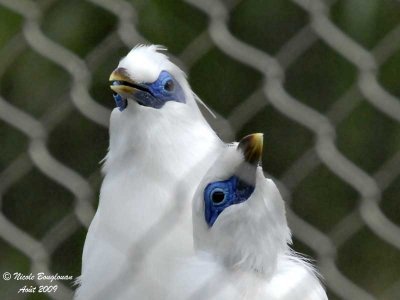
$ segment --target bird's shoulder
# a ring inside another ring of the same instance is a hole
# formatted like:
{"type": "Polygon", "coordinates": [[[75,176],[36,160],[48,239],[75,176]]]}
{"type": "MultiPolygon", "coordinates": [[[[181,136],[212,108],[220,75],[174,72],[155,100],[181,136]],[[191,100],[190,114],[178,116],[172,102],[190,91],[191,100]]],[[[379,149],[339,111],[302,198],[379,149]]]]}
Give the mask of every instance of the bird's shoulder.
{"type": "Polygon", "coordinates": [[[310,262],[310,261],[294,253],[283,255],[278,259],[277,269],[273,276],[265,285],[264,293],[271,299],[292,300],[297,299],[320,300],[327,300],[328,298],[319,278],[320,276],[310,262]]]}

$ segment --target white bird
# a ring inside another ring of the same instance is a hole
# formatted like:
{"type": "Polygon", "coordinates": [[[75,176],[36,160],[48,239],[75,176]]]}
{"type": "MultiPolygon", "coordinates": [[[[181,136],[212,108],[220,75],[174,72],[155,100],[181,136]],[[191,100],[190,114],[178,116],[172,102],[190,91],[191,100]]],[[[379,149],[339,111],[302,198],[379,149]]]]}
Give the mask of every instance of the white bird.
{"type": "Polygon", "coordinates": [[[89,228],[84,247],[82,262],[82,273],[79,280],[80,285],[74,299],[163,299],[165,292],[163,288],[174,268],[172,264],[173,258],[190,255],[193,250],[191,211],[191,200],[197,185],[217,155],[225,146],[208,124],[202,115],[196,103],[196,98],[187,81],[185,74],[160,51],[166,49],[152,45],[135,47],[121,61],[110,77],[111,85],[118,108],[112,111],[110,122],[110,144],[103,169],[105,177],[101,187],[99,205],[95,216],[89,228]]]}
{"type": "Polygon", "coordinates": [[[278,190],[272,180],[265,178],[262,169],[258,165],[261,158],[263,139],[262,134],[253,134],[242,139],[239,144],[228,147],[215,162],[201,182],[195,194],[193,204],[193,218],[194,244],[197,253],[193,257],[180,260],[180,268],[171,281],[168,299],[202,299],[231,300],[241,299],[296,300],[325,300],[327,296],[311,264],[290,249],[291,235],[286,219],[284,203],[278,190]]]}

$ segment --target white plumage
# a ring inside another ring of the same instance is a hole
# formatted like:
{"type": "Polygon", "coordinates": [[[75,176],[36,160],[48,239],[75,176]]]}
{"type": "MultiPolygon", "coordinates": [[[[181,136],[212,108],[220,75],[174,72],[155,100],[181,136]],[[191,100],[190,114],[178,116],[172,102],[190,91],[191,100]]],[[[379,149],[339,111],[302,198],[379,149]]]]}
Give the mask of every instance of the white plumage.
{"type": "Polygon", "coordinates": [[[317,277],[313,268],[309,263],[291,250],[288,245],[291,241],[291,235],[286,220],[284,203],[278,190],[272,180],[265,178],[261,167],[257,166],[258,159],[254,160],[256,156],[261,157],[262,135],[254,134],[243,139],[238,148],[234,145],[226,148],[210,169],[202,180],[195,194],[193,204],[193,224],[196,255],[188,259],[180,260],[180,270],[176,273],[170,287],[169,299],[202,299],[231,300],[239,299],[298,300],[326,300],[327,296],[317,277]],[[208,192],[210,185],[217,192],[224,190],[228,200],[221,200],[223,196],[216,198],[215,208],[229,203],[223,201],[232,201],[232,205],[227,206],[218,216],[214,223],[209,222],[204,210],[207,210],[208,192]],[[250,178],[248,185],[256,188],[244,202],[234,203],[236,195],[243,189],[243,183],[232,190],[226,181],[234,176],[250,178]],[[246,168],[240,167],[246,164],[246,168]]]}
{"type": "Polygon", "coordinates": [[[260,154],[260,135],[253,135],[251,139],[242,139],[240,150],[234,145],[227,146],[221,142],[200,113],[193,94],[182,71],[167,59],[158,46],[141,46],[135,48],[121,61],[111,77],[117,108],[112,111],[110,123],[110,145],[103,169],[105,177],[101,188],[99,206],[88,232],[84,248],[80,284],[75,296],[75,300],[102,299],[248,299],[291,300],[298,299],[321,300],[328,299],[311,265],[290,249],[291,238],[285,215],[284,203],[274,183],[265,178],[260,167],[254,167],[254,152],[260,154]],[[205,189],[211,182],[227,180],[233,176],[249,177],[249,169],[254,188],[248,198],[225,208],[215,219],[205,218],[205,189]],[[245,165],[250,161],[250,169],[245,165]]]}
{"type": "Polygon", "coordinates": [[[183,72],[168,60],[167,56],[159,52],[160,46],[141,46],[135,48],[122,60],[110,79],[114,81],[112,89],[121,95],[119,108],[112,111],[110,123],[110,145],[103,169],[105,176],[101,189],[98,209],[89,229],[85,243],[82,261],[82,273],[75,299],[163,299],[167,291],[164,287],[174,270],[176,258],[184,257],[191,254],[193,247],[191,219],[191,199],[200,180],[220,151],[225,147],[200,113],[191,90],[183,72]],[[160,219],[164,222],[159,226],[160,219]]]}

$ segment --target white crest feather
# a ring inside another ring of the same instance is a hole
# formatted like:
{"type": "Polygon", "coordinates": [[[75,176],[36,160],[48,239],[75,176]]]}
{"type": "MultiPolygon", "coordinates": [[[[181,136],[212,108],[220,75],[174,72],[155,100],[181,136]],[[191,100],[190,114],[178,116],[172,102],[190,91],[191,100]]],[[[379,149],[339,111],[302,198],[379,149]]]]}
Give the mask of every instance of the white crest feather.
{"type": "Polygon", "coordinates": [[[196,101],[204,107],[210,114],[215,120],[217,117],[213,111],[204,103],[198,95],[193,92],[194,97],[196,101]]]}

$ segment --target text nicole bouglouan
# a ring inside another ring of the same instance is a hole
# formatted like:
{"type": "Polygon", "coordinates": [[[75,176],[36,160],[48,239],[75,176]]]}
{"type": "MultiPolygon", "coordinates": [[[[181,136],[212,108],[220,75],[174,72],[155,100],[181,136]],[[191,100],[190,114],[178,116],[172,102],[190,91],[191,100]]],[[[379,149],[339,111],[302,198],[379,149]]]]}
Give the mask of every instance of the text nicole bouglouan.
{"type": "Polygon", "coordinates": [[[69,281],[73,280],[73,275],[59,275],[58,273],[54,274],[47,274],[43,272],[25,274],[18,272],[11,273],[9,272],[4,272],[1,278],[5,281],[16,281],[21,282],[21,286],[17,288],[15,292],[20,294],[23,293],[52,293],[56,292],[59,287],[59,281],[69,281]]]}

